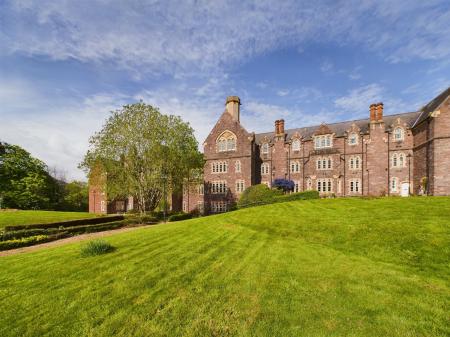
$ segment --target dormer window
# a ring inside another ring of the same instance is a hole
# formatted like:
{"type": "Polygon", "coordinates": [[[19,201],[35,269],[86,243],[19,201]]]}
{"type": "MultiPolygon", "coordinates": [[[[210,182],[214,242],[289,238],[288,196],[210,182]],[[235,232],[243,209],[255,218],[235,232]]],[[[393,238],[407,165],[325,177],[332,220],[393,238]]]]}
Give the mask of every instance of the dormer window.
{"type": "Polygon", "coordinates": [[[264,143],[262,146],[262,151],[261,149],[262,154],[268,154],[269,152],[269,145],[268,143],[264,143]]]}
{"type": "Polygon", "coordinates": [[[399,127],[398,127],[394,129],[394,141],[403,141],[404,139],[404,132],[403,128],[399,127]]]}
{"type": "Polygon", "coordinates": [[[292,151],[299,151],[300,149],[301,143],[299,139],[295,139],[294,141],[293,139],[292,146],[292,151]]]}
{"type": "Polygon", "coordinates": [[[217,151],[219,152],[236,151],[236,135],[230,131],[226,131],[221,134],[217,140],[217,151]]]}
{"type": "Polygon", "coordinates": [[[332,135],[322,135],[318,136],[315,136],[315,149],[329,148],[332,147],[332,135]]]}
{"type": "Polygon", "coordinates": [[[358,143],[358,137],[357,133],[351,133],[349,136],[348,140],[348,144],[351,145],[357,145],[358,143]]]}

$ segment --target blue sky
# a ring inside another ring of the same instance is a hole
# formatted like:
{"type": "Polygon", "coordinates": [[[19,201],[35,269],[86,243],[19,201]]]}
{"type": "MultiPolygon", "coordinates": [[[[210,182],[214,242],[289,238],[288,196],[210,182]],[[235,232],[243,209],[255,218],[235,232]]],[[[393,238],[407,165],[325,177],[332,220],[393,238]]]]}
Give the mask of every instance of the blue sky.
{"type": "Polygon", "coordinates": [[[67,178],[84,179],[84,174],[76,168],[87,149],[89,136],[99,129],[110,111],[141,99],[160,108],[162,112],[179,115],[192,124],[200,144],[223,111],[226,95],[239,95],[242,101],[241,120],[248,131],[272,131],[274,119],[285,118],[286,128],[367,117],[369,104],[383,100],[387,114],[415,111],[450,84],[450,2],[441,0],[415,1],[380,0],[344,1],[156,1],[50,1],[0,0],[0,140],[21,145],[48,164],[66,173],[67,178]]]}

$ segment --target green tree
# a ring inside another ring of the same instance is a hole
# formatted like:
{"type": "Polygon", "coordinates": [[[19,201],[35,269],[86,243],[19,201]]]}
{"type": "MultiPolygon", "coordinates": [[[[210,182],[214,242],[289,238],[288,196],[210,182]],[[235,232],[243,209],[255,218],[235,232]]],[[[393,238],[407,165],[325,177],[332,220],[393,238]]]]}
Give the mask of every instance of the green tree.
{"type": "Polygon", "coordinates": [[[91,172],[90,180],[92,181],[92,172],[96,171],[95,167],[101,167],[101,173],[96,175],[101,184],[107,179],[106,190],[109,199],[122,198],[130,195],[135,196],[139,211],[154,210],[163,196],[164,188],[171,191],[176,192],[180,190],[183,183],[194,170],[203,167],[203,156],[198,150],[198,144],[193,133],[193,129],[178,116],[164,115],[155,107],[141,102],[129,105],[125,105],[122,109],[113,111],[101,131],[90,138],[90,148],[80,166],[87,172],[91,172]]]}
{"type": "Polygon", "coordinates": [[[88,187],[87,183],[79,181],[73,181],[68,183],[64,184],[64,195],[63,200],[59,207],[61,210],[70,211],[88,211],[88,187]]]}
{"type": "Polygon", "coordinates": [[[54,193],[57,188],[57,182],[50,175],[47,170],[47,166],[41,161],[33,157],[25,150],[18,146],[0,142],[0,196],[3,200],[3,207],[9,208],[34,209],[47,209],[52,208],[55,204],[58,196],[54,193]]]}

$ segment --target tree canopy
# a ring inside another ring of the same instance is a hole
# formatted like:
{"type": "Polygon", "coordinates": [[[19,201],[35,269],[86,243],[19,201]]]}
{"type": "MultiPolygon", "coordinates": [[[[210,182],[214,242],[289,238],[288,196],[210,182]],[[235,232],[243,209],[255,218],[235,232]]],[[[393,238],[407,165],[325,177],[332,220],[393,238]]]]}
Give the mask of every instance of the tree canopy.
{"type": "Polygon", "coordinates": [[[26,209],[47,209],[52,208],[58,198],[58,194],[55,194],[55,190],[58,191],[58,187],[47,171],[47,166],[40,160],[31,156],[31,154],[19,146],[0,142],[0,196],[2,199],[2,207],[26,209]]]}
{"type": "Polygon", "coordinates": [[[102,129],[90,138],[90,148],[80,166],[89,173],[90,183],[104,186],[110,200],[132,196],[136,198],[137,204],[141,211],[152,210],[157,206],[163,195],[164,187],[175,192],[180,191],[185,180],[189,178],[198,169],[203,167],[203,156],[198,150],[198,144],[194,136],[193,129],[178,116],[161,114],[159,109],[141,102],[126,105],[121,109],[112,112],[102,129]]]}

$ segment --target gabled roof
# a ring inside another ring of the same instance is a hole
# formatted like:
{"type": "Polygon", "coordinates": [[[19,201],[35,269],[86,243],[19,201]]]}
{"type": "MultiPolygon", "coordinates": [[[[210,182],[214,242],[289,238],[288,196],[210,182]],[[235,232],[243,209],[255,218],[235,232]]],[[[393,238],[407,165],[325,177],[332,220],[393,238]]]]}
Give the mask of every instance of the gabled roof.
{"type": "MultiPolygon", "coordinates": [[[[361,133],[368,133],[369,129],[370,119],[366,118],[367,119],[354,120],[335,123],[327,124],[326,125],[335,136],[338,137],[344,136],[345,132],[351,129],[354,123],[359,128],[361,133]]],[[[383,120],[385,123],[387,129],[394,123],[397,118],[401,118],[402,122],[407,124],[406,125],[411,128],[421,112],[409,112],[383,116],[383,120]]],[[[289,139],[297,132],[305,139],[310,139],[321,126],[321,125],[312,126],[285,130],[287,134],[287,139],[289,139]]],[[[266,137],[270,138],[274,136],[274,132],[263,133],[255,134],[255,139],[256,143],[260,143],[263,138],[266,137]]]]}
{"type": "Polygon", "coordinates": [[[432,100],[426,105],[421,109],[419,117],[418,117],[413,126],[415,126],[419,124],[428,118],[432,112],[433,112],[446,100],[449,95],[450,97],[450,87],[449,87],[432,100]]]}

